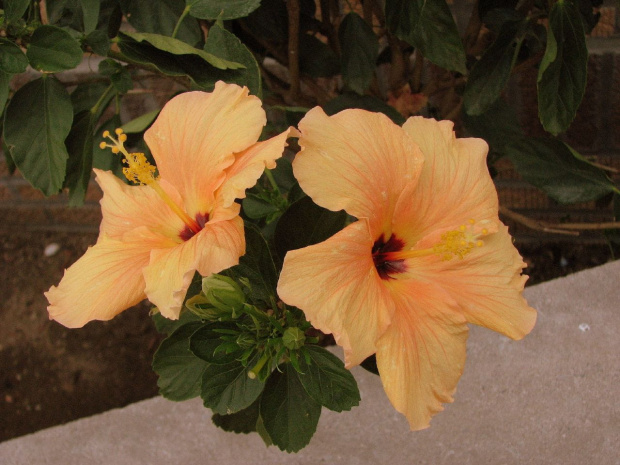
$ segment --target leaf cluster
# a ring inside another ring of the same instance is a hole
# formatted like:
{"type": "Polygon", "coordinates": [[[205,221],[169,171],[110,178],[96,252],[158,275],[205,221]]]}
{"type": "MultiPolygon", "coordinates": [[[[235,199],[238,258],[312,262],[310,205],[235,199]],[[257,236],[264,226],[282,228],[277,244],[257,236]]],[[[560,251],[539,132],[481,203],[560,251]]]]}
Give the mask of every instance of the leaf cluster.
{"type": "MultiPolygon", "coordinates": [[[[246,253],[237,265],[216,275],[196,280],[201,287],[189,292],[181,318],[175,323],[155,313],[154,318],[159,330],[168,334],[154,356],[153,367],[159,377],[158,385],[163,396],[178,401],[200,396],[205,407],[212,409],[214,423],[225,430],[240,433],[257,432],[266,442],[288,452],[295,452],[307,445],[315,431],[322,407],[337,411],[349,410],[359,403],[360,397],[354,378],[337,357],[319,345],[320,338],[299,309],[287,306],[277,299],[276,287],[282,258],[287,250],[322,241],[345,225],[346,215],[325,210],[312,203],[308,196],[297,200],[287,198],[293,188],[281,170],[288,170],[286,161],[269,175],[275,180],[271,192],[278,191],[281,199],[272,201],[276,205],[291,204],[280,217],[266,220],[271,214],[246,222],[246,253]],[[303,234],[296,234],[302,220],[314,227],[303,234]],[[296,237],[294,242],[273,241],[284,236],[296,237]]],[[[266,178],[258,184],[270,184],[266,178]]]]}
{"type": "MultiPolygon", "coordinates": [[[[597,0],[562,0],[550,2],[478,1],[466,28],[458,27],[446,0],[393,0],[340,3],[329,0],[237,0],[233,2],[215,0],[50,0],[43,11],[36,1],[5,0],[1,19],[0,58],[0,108],[4,109],[2,134],[7,162],[47,196],[68,189],[71,204],[79,205],[84,199],[92,167],[119,171],[122,161],[98,148],[98,133],[121,124],[120,116],[126,94],[147,91],[155,78],[174,82],[169,95],[188,89],[210,90],[218,79],[244,85],[267,102],[276,116],[274,130],[299,120],[308,107],[321,104],[330,115],[348,107],[383,112],[400,125],[410,115],[420,113],[439,118],[462,119],[467,133],[487,140],[491,148],[490,165],[505,155],[513,160],[522,177],[560,202],[583,202],[619,191],[603,170],[561,142],[583,98],[587,77],[587,35],[598,22],[597,0]],[[528,142],[503,95],[512,75],[536,68],[539,118],[549,137],[528,142]],[[569,178],[533,179],[531,171],[548,172],[550,146],[555,153],[552,164],[569,178]],[[75,71],[86,58],[90,69],[99,69],[78,82],[68,82],[60,74],[75,71]],[[29,82],[13,92],[12,77],[29,73],[29,82]],[[133,32],[119,26],[128,21],[133,32]]],[[[288,207],[267,191],[256,190],[243,201],[247,217],[272,224],[288,207]]],[[[129,123],[137,141],[157,113],[150,112],[129,123]]]]}

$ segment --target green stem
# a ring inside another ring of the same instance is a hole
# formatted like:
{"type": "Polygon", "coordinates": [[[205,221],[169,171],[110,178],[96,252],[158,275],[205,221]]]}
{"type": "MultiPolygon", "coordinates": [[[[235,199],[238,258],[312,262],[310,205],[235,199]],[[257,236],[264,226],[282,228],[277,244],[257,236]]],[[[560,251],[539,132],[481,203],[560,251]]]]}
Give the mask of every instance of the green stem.
{"type": "Polygon", "coordinates": [[[274,192],[279,193],[279,188],[277,184],[273,175],[269,169],[265,168],[265,174],[271,185],[274,191],[274,192]]]}
{"type": "Polygon", "coordinates": [[[265,353],[254,367],[248,373],[248,377],[251,379],[256,379],[260,371],[271,357],[268,353],[265,353]]]}
{"type": "Polygon", "coordinates": [[[98,119],[101,108],[100,108],[109,98],[111,93],[115,91],[114,85],[112,84],[111,83],[99,99],[91,109],[90,111],[92,115],[96,116],[98,119]]]}
{"type": "Polygon", "coordinates": [[[175,39],[180,28],[181,24],[187,15],[188,15],[190,10],[190,5],[186,6],[178,20],[173,31],[171,37],[175,39]]]}

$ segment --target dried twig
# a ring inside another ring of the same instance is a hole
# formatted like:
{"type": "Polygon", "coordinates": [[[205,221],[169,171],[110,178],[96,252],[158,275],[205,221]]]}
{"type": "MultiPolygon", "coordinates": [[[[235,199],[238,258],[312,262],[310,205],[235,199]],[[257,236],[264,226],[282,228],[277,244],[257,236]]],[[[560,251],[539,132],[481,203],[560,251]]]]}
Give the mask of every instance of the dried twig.
{"type": "Polygon", "coordinates": [[[588,163],[598,168],[615,174],[620,173],[620,170],[617,169],[613,167],[611,167],[589,160],[588,163]]]}
{"type": "Polygon", "coordinates": [[[579,235],[579,231],[591,230],[620,229],[620,222],[615,221],[609,222],[587,223],[580,222],[570,223],[550,223],[540,220],[536,220],[515,212],[503,206],[499,206],[499,213],[531,229],[545,232],[577,236],[579,235]]]}
{"type": "Polygon", "coordinates": [[[420,50],[418,48],[415,52],[415,58],[411,82],[411,89],[413,93],[419,93],[421,89],[421,84],[422,74],[424,66],[424,58],[420,50]]]}
{"type": "Polygon", "coordinates": [[[328,39],[328,42],[330,46],[339,57],[340,55],[340,45],[336,31],[336,30],[331,20],[331,8],[329,0],[320,0],[321,20],[323,32],[324,32],[328,39]]]}
{"type": "Polygon", "coordinates": [[[287,0],[288,22],[288,31],[289,35],[288,46],[288,65],[291,83],[290,92],[290,100],[295,101],[299,93],[300,87],[299,56],[299,31],[300,9],[299,0],[287,0]]]}

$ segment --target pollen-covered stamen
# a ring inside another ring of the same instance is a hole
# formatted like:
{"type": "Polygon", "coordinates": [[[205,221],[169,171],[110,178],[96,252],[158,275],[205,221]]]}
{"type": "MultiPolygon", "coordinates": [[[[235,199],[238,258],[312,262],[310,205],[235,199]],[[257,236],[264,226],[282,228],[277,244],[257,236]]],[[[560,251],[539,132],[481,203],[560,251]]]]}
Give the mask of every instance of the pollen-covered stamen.
{"type": "Polygon", "coordinates": [[[387,258],[391,260],[421,257],[432,255],[436,255],[440,256],[442,260],[450,260],[456,257],[462,259],[471,252],[474,248],[484,246],[484,237],[490,233],[487,227],[482,227],[486,220],[477,225],[475,220],[470,219],[467,225],[461,225],[459,228],[443,233],[440,240],[437,244],[430,248],[387,253],[387,258]]]}
{"type": "Polygon", "coordinates": [[[135,183],[143,185],[149,185],[157,180],[155,175],[156,167],[150,164],[147,160],[145,154],[141,153],[129,153],[124,160],[127,166],[123,168],[123,173],[127,179],[135,183]]]}
{"type": "Polygon", "coordinates": [[[104,141],[100,143],[100,149],[111,148],[113,153],[122,153],[127,166],[123,168],[123,173],[129,181],[142,185],[147,185],[153,189],[185,224],[187,228],[195,234],[203,228],[193,219],[178,205],[174,202],[159,184],[156,174],[156,167],[149,163],[144,153],[129,153],[124,146],[127,136],[121,128],[117,128],[115,132],[118,138],[114,138],[109,131],[104,131],[103,137],[110,140],[112,144],[107,143],[104,141]]]}

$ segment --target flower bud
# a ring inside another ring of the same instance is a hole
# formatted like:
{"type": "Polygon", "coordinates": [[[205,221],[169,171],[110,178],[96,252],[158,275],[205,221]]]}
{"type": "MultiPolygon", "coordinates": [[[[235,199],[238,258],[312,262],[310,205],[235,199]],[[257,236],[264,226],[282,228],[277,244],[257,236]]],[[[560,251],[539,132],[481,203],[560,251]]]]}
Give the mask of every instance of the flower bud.
{"type": "Polygon", "coordinates": [[[208,299],[203,295],[199,294],[187,300],[185,306],[194,314],[200,318],[211,321],[217,321],[221,319],[229,319],[231,315],[230,309],[224,311],[212,305],[208,299]]]}
{"type": "Polygon", "coordinates": [[[202,279],[202,289],[205,296],[212,305],[222,311],[227,311],[231,314],[241,310],[246,300],[244,293],[238,284],[232,278],[216,274],[209,276],[202,279]]]}
{"type": "Polygon", "coordinates": [[[288,349],[292,350],[301,348],[304,344],[306,339],[305,335],[303,331],[296,327],[288,327],[284,332],[282,339],[284,344],[288,349]]]}

